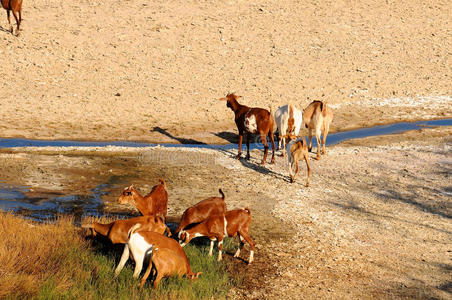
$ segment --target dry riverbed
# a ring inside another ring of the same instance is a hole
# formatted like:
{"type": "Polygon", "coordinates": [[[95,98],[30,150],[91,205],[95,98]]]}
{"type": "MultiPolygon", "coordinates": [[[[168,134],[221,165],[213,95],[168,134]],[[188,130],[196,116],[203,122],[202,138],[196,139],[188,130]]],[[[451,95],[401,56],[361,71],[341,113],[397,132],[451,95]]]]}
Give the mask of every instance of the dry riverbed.
{"type": "MultiPolygon", "coordinates": [[[[255,264],[249,266],[227,254],[226,261],[233,273],[243,278],[243,286],[234,287],[230,297],[243,298],[384,298],[450,298],[452,291],[450,278],[452,250],[451,235],[452,231],[451,218],[452,128],[445,127],[352,141],[329,148],[328,154],[319,161],[311,160],[312,175],[310,188],[304,187],[306,173],[303,164],[296,184],[288,183],[286,160],[277,156],[275,165],[258,166],[263,151],[254,150],[250,161],[232,159],[236,151],[155,147],[143,149],[109,147],[105,148],[54,148],[2,149],[0,155],[0,183],[28,187],[27,197],[40,198],[43,203],[54,195],[76,194],[89,196],[95,188],[103,184],[102,213],[137,213],[133,210],[116,203],[117,196],[126,185],[133,183],[145,194],[161,178],[166,179],[169,196],[168,214],[175,221],[187,206],[209,196],[218,195],[218,187],[225,191],[228,209],[250,207],[253,217],[251,235],[258,245],[255,264]]],[[[243,251],[242,257],[247,259],[248,251],[243,251]]]]}

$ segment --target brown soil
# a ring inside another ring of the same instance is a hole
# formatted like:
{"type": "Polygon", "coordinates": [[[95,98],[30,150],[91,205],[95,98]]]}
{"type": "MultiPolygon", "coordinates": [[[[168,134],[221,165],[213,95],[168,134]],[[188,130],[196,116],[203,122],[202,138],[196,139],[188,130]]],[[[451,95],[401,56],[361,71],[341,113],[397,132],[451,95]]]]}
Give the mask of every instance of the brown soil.
{"type": "MultiPolygon", "coordinates": [[[[22,31],[19,38],[0,30],[0,100],[0,132],[2,137],[18,137],[54,139],[138,140],[160,142],[196,142],[223,143],[229,141],[230,133],[236,132],[231,111],[218,99],[231,90],[245,97],[241,101],[249,106],[274,107],[291,102],[303,109],[311,99],[324,99],[334,107],[336,115],[332,125],[334,131],[404,120],[451,117],[451,50],[450,19],[452,7],[448,1],[376,1],[367,0],[351,3],[347,1],[220,1],[123,1],[55,1],[37,0],[29,3],[24,1],[22,31]]],[[[7,29],[6,17],[1,17],[0,25],[7,29]]]]}
{"type": "Polygon", "coordinates": [[[319,161],[311,160],[313,172],[310,188],[304,187],[306,173],[303,167],[296,183],[288,183],[286,159],[278,157],[275,165],[258,166],[263,152],[254,150],[250,161],[232,159],[237,150],[228,151],[175,148],[126,149],[113,147],[88,149],[39,148],[1,150],[0,181],[33,189],[32,196],[51,193],[90,194],[90,190],[101,184],[108,183],[103,199],[105,212],[136,212],[127,207],[117,204],[116,200],[124,186],[132,183],[147,193],[160,177],[165,179],[169,188],[169,217],[176,220],[186,207],[206,197],[217,195],[220,187],[225,191],[228,208],[250,207],[253,218],[251,234],[257,245],[256,262],[249,266],[245,263],[249,253],[246,249],[241,256],[244,260],[237,260],[226,254],[225,262],[241,283],[231,291],[231,298],[261,299],[338,298],[450,298],[450,289],[452,214],[450,208],[451,184],[451,128],[437,128],[353,141],[328,149],[328,154],[319,161]]]}

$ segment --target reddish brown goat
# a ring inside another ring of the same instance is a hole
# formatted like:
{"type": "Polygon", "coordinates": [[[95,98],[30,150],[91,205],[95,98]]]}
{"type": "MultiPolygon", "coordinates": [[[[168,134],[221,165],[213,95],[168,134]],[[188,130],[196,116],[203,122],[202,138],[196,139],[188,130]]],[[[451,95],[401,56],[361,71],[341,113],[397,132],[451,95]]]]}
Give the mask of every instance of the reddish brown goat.
{"type": "Polygon", "coordinates": [[[212,215],[224,215],[226,212],[225,196],[222,190],[219,188],[219,192],[223,197],[211,197],[201,201],[194,205],[186,209],[183,214],[181,220],[175,233],[177,234],[186,227],[191,224],[202,222],[212,215]]]}
{"type": "Polygon", "coordinates": [[[160,217],[155,216],[142,216],[124,220],[117,220],[107,224],[96,223],[82,225],[82,227],[90,229],[92,236],[96,236],[98,234],[105,236],[114,244],[125,244],[124,250],[119,263],[115,271],[115,276],[118,276],[128,259],[130,254],[127,243],[128,239],[128,233],[133,226],[137,224],[142,224],[139,231],[151,231],[163,234],[166,232],[171,235],[169,228],[165,224],[160,217]]]}
{"type": "Polygon", "coordinates": [[[238,257],[240,255],[240,251],[244,244],[244,239],[250,246],[250,250],[249,265],[254,259],[255,244],[249,235],[249,228],[251,221],[251,211],[246,207],[245,209],[240,209],[229,211],[223,216],[216,215],[209,218],[203,222],[189,229],[182,231],[180,235],[180,241],[183,247],[184,246],[189,243],[194,237],[207,236],[211,241],[209,255],[210,257],[212,254],[214,240],[217,240],[219,250],[218,261],[222,261],[222,251],[223,239],[225,236],[229,237],[233,237],[237,236],[240,245],[234,257],[238,257]]]}
{"type": "Polygon", "coordinates": [[[265,165],[269,147],[266,137],[269,136],[272,146],[272,156],[271,163],[274,163],[275,157],[275,146],[273,133],[274,125],[275,124],[272,110],[270,107],[270,113],[268,110],[260,108],[251,108],[247,106],[239,104],[237,100],[242,96],[237,96],[233,93],[230,93],[224,98],[219,99],[227,101],[227,106],[235,113],[235,120],[239,133],[239,148],[237,156],[235,158],[240,160],[242,146],[243,134],[246,133],[247,137],[246,143],[247,147],[247,154],[246,159],[250,159],[250,142],[251,134],[259,134],[263,145],[264,145],[264,154],[261,165],[265,165]]]}
{"type": "Polygon", "coordinates": [[[201,272],[194,274],[192,273],[189,261],[183,249],[176,241],[172,239],[153,232],[143,231],[138,231],[140,224],[136,224],[129,230],[129,236],[128,245],[133,255],[138,271],[136,269],[133,276],[137,278],[141,270],[146,255],[151,255],[150,263],[140,283],[140,288],[142,288],[154,265],[157,275],[154,281],[154,288],[156,288],[161,279],[173,275],[187,275],[187,277],[193,279],[198,277],[201,273],[201,272]]]}
{"type": "Polygon", "coordinates": [[[165,219],[167,214],[168,196],[166,189],[166,185],[164,181],[160,179],[160,184],[154,186],[149,194],[144,197],[132,186],[125,188],[119,197],[117,201],[121,204],[130,204],[138,209],[142,215],[154,215],[159,216],[165,219]]]}
{"type": "Polygon", "coordinates": [[[22,0],[1,0],[2,5],[3,7],[7,12],[7,19],[10,26],[10,31],[12,35],[13,31],[13,27],[10,20],[10,12],[11,10],[16,21],[17,28],[16,33],[16,35],[19,35],[19,29],[22,18],[21,19],[22,4],[22,0]],[[19,18],[17,15],[18,12],[19,18]]]}

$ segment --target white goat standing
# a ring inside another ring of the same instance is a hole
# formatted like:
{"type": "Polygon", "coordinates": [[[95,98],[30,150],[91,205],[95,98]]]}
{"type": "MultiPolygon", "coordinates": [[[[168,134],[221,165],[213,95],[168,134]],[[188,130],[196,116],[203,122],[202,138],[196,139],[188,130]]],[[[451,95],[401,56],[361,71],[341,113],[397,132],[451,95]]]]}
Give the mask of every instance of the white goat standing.
{"type": "Polygon", "coordinates": [[[296,108],[292,104],[288,104],[278,108],[275,112],[274,117],[278,130],[279,134],[278,149],[281,149],[281,141],[282,143],[282,156],[285,156],[286,150],[286,136],[291,135],[298,136],[302,123],[302,111],[296,108]]]}

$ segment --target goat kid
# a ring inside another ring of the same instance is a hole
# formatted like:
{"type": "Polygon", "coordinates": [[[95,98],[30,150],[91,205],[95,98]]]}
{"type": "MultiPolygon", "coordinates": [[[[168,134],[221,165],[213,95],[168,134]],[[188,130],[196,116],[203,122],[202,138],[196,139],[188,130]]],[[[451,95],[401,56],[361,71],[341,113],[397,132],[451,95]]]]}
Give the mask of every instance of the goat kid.
{"type": "Polygon", "coordinates": [[[22,0],[1,0],[1,3],[4,9],[6,10],[7,14],[7,19],[10,26],[10,31],[12,35],[13,33],[13,27],[10,20],[10,12],[12,11],[14,17],[16,21],[16,27],[17,25],[16,33],[17,37],[19,34],[19,30],[22,18],[21,19],[22,4],[22,0]],[[19,17],[17,15],[18,13],[19,17]]]}
{"type": "Polygon", "coordinates": [[[289,173],[291,183],[295,182],[296,175],[298,174],[299,168],[298,164],[299,160],[304,159],[306,163],[307,169],[307,180],[306,187],[308,187],[310,181],[311,169],[309,163],[308,149],[307,144],[304,137],[298,140],[296,136],[290,135],[286,135],[291,140],[287,146],[288,155],[289,173]]]}
{"type": "Polygon", "coordinates": [[[315,134],[318,146],[316,160],[320,160],[321,147],[322,149],[322,154],[326,154],[325,146],[326,140],[328,134],[329,128],[333,118],[333,114],[332,110],[328,107],[326,103],[316,100],[311,103],[304,109],[303,114],[303,122],[305,126],[309,132],[309,151],[313,150],[312,149],[312,130],[315,130],[315,134]],[[321,138],[322,130],[323,132],[323,147],[321,138]]]}
{"type": "Polygon", "coordinates": [[[194,274],[192,273],[188,259],[182,247],[173,239],[166,237],[154,232],[144,231],[137,231],[142,225],[138,223],[129,230],[127,244],[135,261],[136,267],[133,275],[134,279],[138,277],[142,269],[143,263],[146,256],[150,255],[150,262],[140,283],[140,288],[142,288],[152,269],[153,264],[157,272],[157,276],[154,281],[154,288],[156,288],[161,279],[173,275],[187,275],[187,277],[193,279],[198,277],[201,273],[201,272],[194,274]]]}
{"type": "Polygon", "coordinates": [[[222,190],[220,188],[219,191],[222,197],[212,197],[205,199],[190,207],[185,210],[181,218],[181,220],[175,233],[178,234],[186,227],[191,224],[202,222],[212,215],[224,215],[226,212],[225,196],[222,190]]]}
{"type": "Polygon", "coordinates": [[[278,149],[281,149],[281,143],[282,145],[282,156],[285,156],[286,152],[286,135],[294,135],[298,137],[302,123],[302,111],[296,108],[293,105],[289,104],[279,107],[275,112],[274,117],[278,130],[279,134],[278,149]]]}
{"type": "Polygon", "coordinates": [[[223,237],[233,237],[237,236],[239,243],[239,247],[233,257],[238,257],[245,241],[250,245],[250,255],[248,264],[251,264],[254,259],[255,244],[249,235],[249,228],[251,221],[251,214],[250,209],[246,208],[244,209],[240,209],[229,211],[223,216],[213,216],[201,223],[189,229],[182,231],[180,235],[180,242],[183,247],[190,242],[193,238],[204,236],[208,237],[211,241],[210,245],[209,256],[212,256],[214,241],[218,241],[218,248],[219,250],[218,261],[222,261],[223,237]]]}
{"type": "Polygon", "coordinates": [[[119,197],[117,201],[121,204],[129,204],[133,206],[139,210],[142,215],[154,215],[159,216],[165,219],[167,214],[168,196],[166,189],[166,184],[163,180],[159,179],[160,184],[154,186],[149,194],[144,197],[132,186],[126,187],[119,197]]]}
{"type": "Polygon", "coordinates": [[[239,132],[239,148],[237,156],[235,158],[240,160],[242,146],[243,136],[245,132],[246,138],[247,152],[246,159],[250,159],[250,144],[251,134],[259,134],[263,145],[264,145],[264,154],[261,165],[265,164],[268,153],[269,146],[267,142],[267,134],[270,139],[272,146],[272,156],[271,163],[274,163],[275,157],[275,147],[273,134],[274,122],[272,109],[270,107],[270,112],[265,109],[259,108],[252,108],[238,103],[237,99],[241,97],[234,94],[235,93],[230,93],[224,98],[219,99],[227,102],[227,106],[235,113],[235,122],[239,132]]]}

